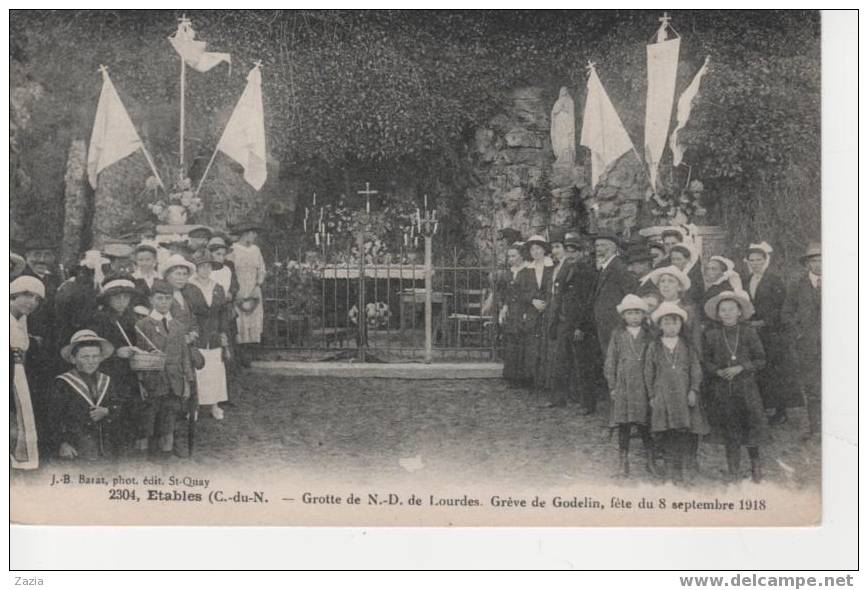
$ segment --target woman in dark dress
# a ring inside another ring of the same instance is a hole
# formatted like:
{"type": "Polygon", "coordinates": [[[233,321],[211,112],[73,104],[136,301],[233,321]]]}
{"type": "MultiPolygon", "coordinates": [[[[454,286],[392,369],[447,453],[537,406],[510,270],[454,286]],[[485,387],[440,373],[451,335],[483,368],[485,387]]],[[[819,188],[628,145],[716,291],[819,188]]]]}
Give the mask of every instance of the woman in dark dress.
{"type": "Polygon", "coordinates": [[[535,385],[544,383],[546,373],[545,346],[548,340],[545,327],[544,315],[547,299],[550,295],[554,266],[551,259],[546,256],[550,250],[550,245],[542,236],[534,235],[526,242],[531,258],[524,269],[519,272],[520,290],[522,294],[522,301],[527,311],[527,336],[525,340],[525,373],[534,380],[535,385]]]}
{"type": "Polygon", "coordinates": [[[507,261],[510,267],[503,272],[501,284],[501,304],[499,322],[503,336],[504,347],[503,360],[504,364],[503,373],[504,378],[510,386],[517,386],[529,384],[530,377],[525,370],[525,341],[527,330],[527,303],[523,296],[520,274],[525,267],[525,260],[523,254],[524,247],[522,243],[516,242],[511,245],[507,252],[507,261]]]}
{"type": "Polygon", "coordinates": [[[756,244],[750,244],[747,254],[748,273],[742,277],[742,282],[749,294],[756,311],[750,323],[758,333],[766,355],[766,367],[758,373],[757,380],[765,408],[774,411],[768,422],[773,425],[785,423],[787,419],[787,407],[794,405],[795,389],[786,366],[786,355],[787,347],[782,327],[781,314],[786,296],[785,284],[781,278],[768,270],[773,250],[767,242],[756,244]]]}
{"type": "Polygon", "coordinates": [[[196,272],[184,289],[184,296],[189,303],[199,329],[196,345],[205,360],[205,366],[196,371],[198,399],[200,406],[210,406],[211,416],[218,420],[222,420],[224,416],[223,411],[218,404],[227,400],[227,376],[224,361],[224,348],[228,346],[226,304],[227,298],[222,286],[211,278],[212,264],[213,260],[208,250],[200,250],[194,256],[192,261],[196,268],[196,272]]]}

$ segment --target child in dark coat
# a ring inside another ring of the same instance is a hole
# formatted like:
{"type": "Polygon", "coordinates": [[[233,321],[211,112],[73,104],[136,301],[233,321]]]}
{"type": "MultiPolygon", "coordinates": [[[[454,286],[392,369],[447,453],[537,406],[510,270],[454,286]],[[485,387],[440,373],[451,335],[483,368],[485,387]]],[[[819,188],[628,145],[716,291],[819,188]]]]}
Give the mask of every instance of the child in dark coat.
{"type": "Polygon", "coordinates": [[[666,457],[666,479],[680,484],[684,478],[684,463],[692,454],[691,440],[698,435],[708,434],[710,430],[699,403],[699,392],[702,379],[702,371],[699,354],[687,338],[682,335],[682,329],[688,319],[687,313],[680,305],[664,301],[651,316],[660,329],[660,336],[647,346],[644,364],[644,376],[651,409],[651,431],[660,438],[666,457]]]}
{"type": "Polygon", "coordinates": [[[764,368],[766,363],[765,353],[761,342],[754,328],[745,323],[753,314],[754,310],[748,294],[744,292],[724,291],[705,303],[705,315],[720,323],[706,331],[703,361],[710,391],[709,413],[713,424],[721,430],[725,443],[729,480],[734,481],[740,479],[741,446],[746,446],[751,463],[751,475],[754,482],[759,482],[762,478],[759,453],[759,446],[768,441],[767,422],[755,375],[764,368]]]}
{"type": "Polygon", "coordinates": [[[140,450],[157,449],[164,455],[172,453],[174,446],[174,436],[177,418],[182,408],[182,402],[190,398],[195,375],[190,356],[186,326],[174,318],[170,312],[174,299],[174,289],[167,281],[157,280],[153,283],[150,298],[152,313],[136,322],[137,347],[149,351],[157,350],[166,354],[165,367],[159,371],[141,371],[144,399],[137,446],[140,450]]]}
{"type": "Polygon", "coordinates": [[[646,347],[653,337],[645,324],[645,320],[648,308],[644,300],[636,295],[628,294],[616,308],[624,321],[624,325],[613,332],[608,349],[605,364],[605,375],[609,388],[612,401],[611,412],[611,425],[618,428],[619,466],[615,477],[629,477],[629,447],[631,431],[635,425],[642,438],[646,454],[646,465],[648,472],[654,474],[654,457],[648,425],[650,414],[647,394],[644,379],[644,360],[646,347]]]}

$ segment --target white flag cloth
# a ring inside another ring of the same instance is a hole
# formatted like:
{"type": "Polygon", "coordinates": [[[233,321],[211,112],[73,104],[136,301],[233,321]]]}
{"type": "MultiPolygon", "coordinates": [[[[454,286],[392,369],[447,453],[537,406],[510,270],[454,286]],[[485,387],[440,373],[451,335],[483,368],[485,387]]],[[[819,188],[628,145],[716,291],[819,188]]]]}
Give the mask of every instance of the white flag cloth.
{"type": "Polygon", "coordinates": [[[93,188],[97,188],[97,177],[102,170],[143,147],[142,142],[108,75],[107,69],[102,68],[103,86],[100,95],[88,151],[87,166],[89,182],[93,188]]]}
{"type": "Polygon", "coordinates": [[[703,65],[697,73],[692,81],[679,98],[676,110],[676,126],[670,137],[669,143],[673,156],[673,166],[679,166],[683,159],[685,147],[678,142],[677,137],[679,131],[685,127],[691,113],[694,99],[698,93],[700,84],[702,78],[707,72],[711,56],[707,56],[703,65]]]}
{"type": "Polygon", "coordinates": [[[187,65],[200,72],[206,72],[222,62],[231,63],[231,57],[229,53],[206,52],[206,42],[195,40],[195,32],[188,20],[182,20],[176,33],[168,38],[175,50],[180,55],[187,65]]]}
{"type": "Polygon", "coordinates": [[[596,186],[601,176],[610,165],[626,152],[633,149],[633,145],[612,103],[604,89],[594,67],[591,67],[588,82],[588,88],[583,116],[581,137],[580,144],[590,149],[591,153],[591,182],[592,188],[596,186]]]}
{"type": "Polygon", "coordinates": [[[244,167],[244,178],[255,190],[260,190],[267,178],[266,162],[264,117],[261,90],[261,68],[257,65],[248,73],[247,85],[229,120],[217,147],[222,152],[244,167]]]}
{"type": "Polygon", "coordinates": [[[656,191],[657,174],[660,160],[668,138],[674,99],[680,44],[680,37],[647,46],[647,59],[648,81],[646,104],[645,133],[645,159],[648,166],[652,188],[656,191]]]}

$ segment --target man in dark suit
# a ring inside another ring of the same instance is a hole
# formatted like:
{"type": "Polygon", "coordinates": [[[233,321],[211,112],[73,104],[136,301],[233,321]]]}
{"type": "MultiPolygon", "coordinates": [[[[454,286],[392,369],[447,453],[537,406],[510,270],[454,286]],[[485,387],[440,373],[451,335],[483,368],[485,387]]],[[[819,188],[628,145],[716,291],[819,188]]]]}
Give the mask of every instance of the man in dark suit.
{"type": "Polygon", "coordinates": [[[617,305],[628,293],[635,293],[638,286],[638,280],[629,270],[619,254],[620,239],[614,234],[609,232],[602,232],[593,236],[596,259],[596,265],[598,270],[593,301],[594,317],[600,348],[605,358],[611,334],[618,325],[621,320],[616,310],[617,305]]]}
{"type": "Polygon", "coordinates": [[[27,328],[32,341],[25,366],[30,387],[36,421],[40,451],[46,455],[53,454],[56,441],[56,434],[53,425],[55,412],[51,401],[54,379],[64,366],[59,357],[59,348],[56,342],[57,333],[55,318],[55,296],[60,283],[60,278],[54,271],[56,259],[56,246],[49,238],[37,237],[27,241],[24,248],[26,265],[22,275],[35,277],[41,281],[45,290],[45,299],[27,319],[27,328]]]}
{"type": "MultiPolygon", "coordinates": [[[[597,270],[597,275],[593,295],[593,315],[599,346],[604,360],[611,335],[622,320],[616,310],[617,305],[628,293],[635,293],[638,287],[638,280],[629,270],[619,255],[620,239],[612,232],[600,232],[593,236],[597,270]]],[[[593,408],[588,408],[592,414],[595,409],[595,402],[593,408]]]]}
{"type": "Polygon", "coordinates": [[[794,355],[807,408],[810,428],[805,438],[819,437],[821,425],[821,399],[822,329],[821,288],[822,264],[820,243],[811,243],[801,260],[807,271],[790,285],[781,314],[794,355]]]}

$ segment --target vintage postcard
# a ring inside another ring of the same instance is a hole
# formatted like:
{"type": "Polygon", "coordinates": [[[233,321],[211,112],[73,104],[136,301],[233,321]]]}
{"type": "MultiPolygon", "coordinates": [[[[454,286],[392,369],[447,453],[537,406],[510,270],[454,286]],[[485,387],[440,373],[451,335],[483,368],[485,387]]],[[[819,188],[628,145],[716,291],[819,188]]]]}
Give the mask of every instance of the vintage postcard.
{"type": "Polygon", "coordinates": [[[10,523],[27,525],[474,526],[812,526],[822,524],[822,316],[821,168],[822,16],[818,11],[497,11],[13,10],[10,14],[10,523]]]}

